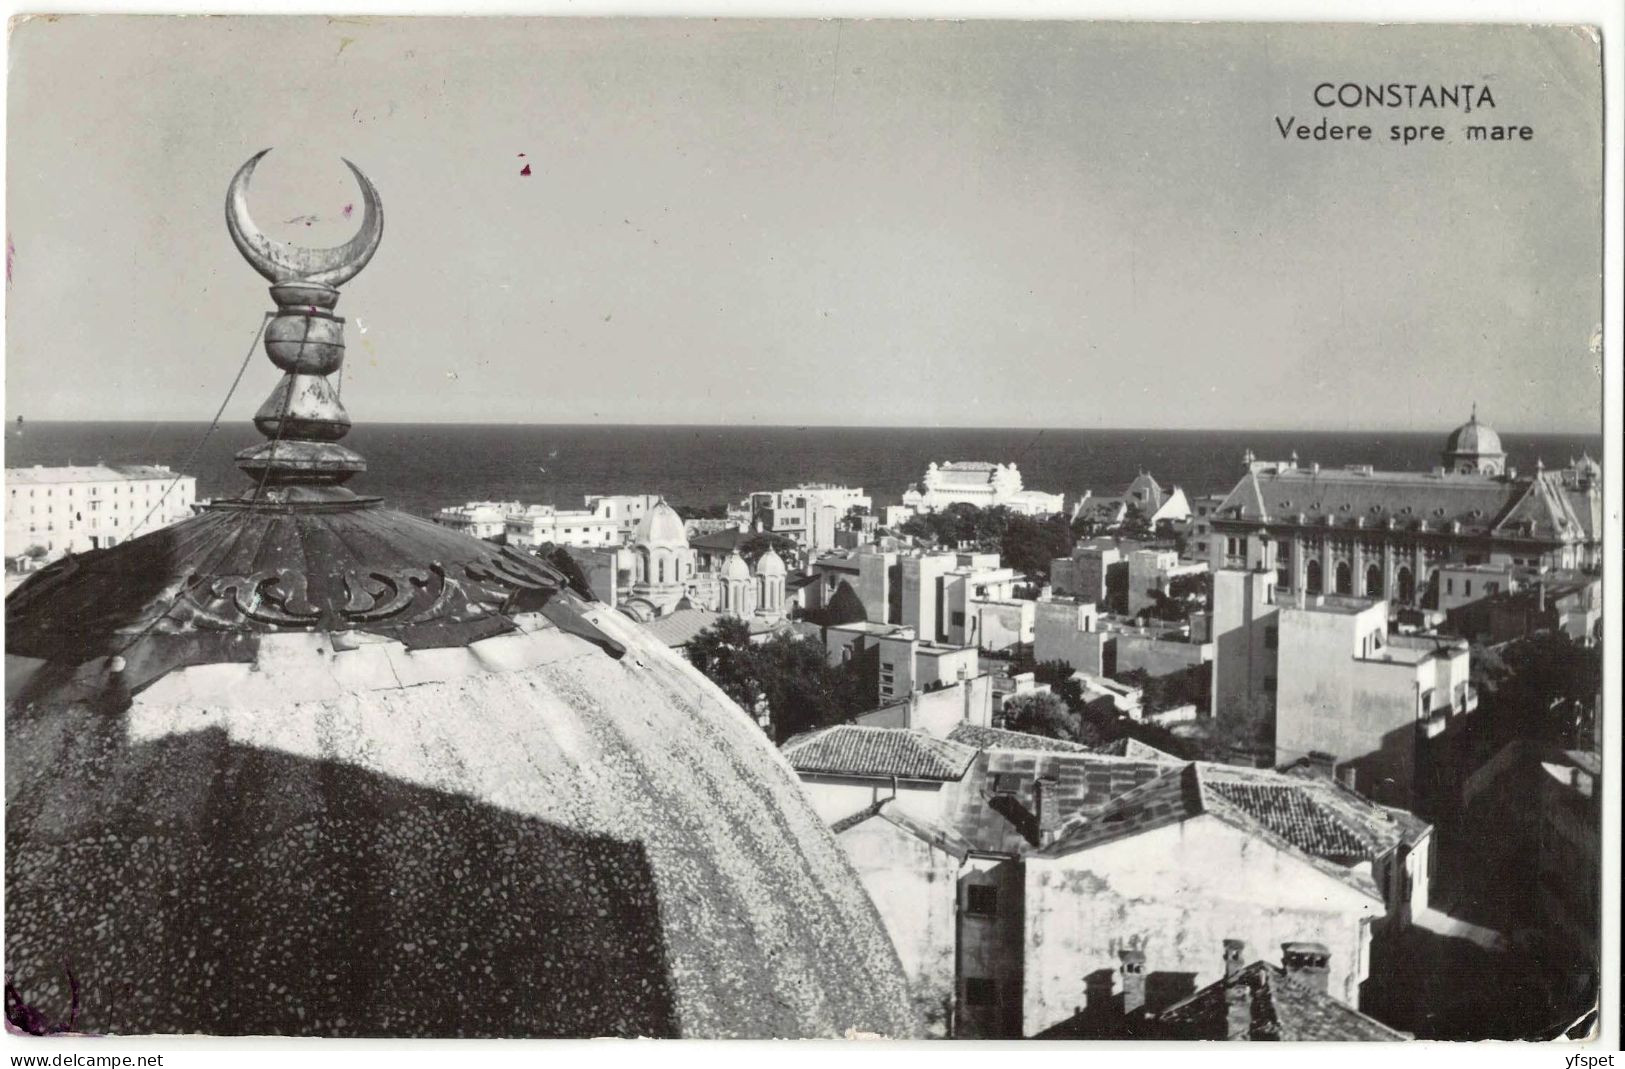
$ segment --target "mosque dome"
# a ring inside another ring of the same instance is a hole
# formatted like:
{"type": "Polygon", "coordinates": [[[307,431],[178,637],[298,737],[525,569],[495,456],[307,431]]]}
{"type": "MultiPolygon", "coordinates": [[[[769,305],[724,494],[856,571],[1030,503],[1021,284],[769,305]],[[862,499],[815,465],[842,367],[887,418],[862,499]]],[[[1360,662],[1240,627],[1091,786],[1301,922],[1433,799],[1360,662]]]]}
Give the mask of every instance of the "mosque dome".
{"type": "Polygon", "coordinates": [[[773,550],[769,547],[756,562],[755,569],[757,575],[763,577],[781,577],[786,575],[787,570],[783,559],[773,550]]]}
{"type": "Polygon", "coordinates": [[[725,581],[734,580],[750,580],[752,576],[751,569],[742,556],[735,550],[725,560],[720,571],[720,578],[725,581]]]}
{"type": "MultiPolygon", "coordinates": [[[[899,962],[873,904],[789,766],[720,690],[637,623],[578,596],[543,561],[390,510],[337,484],[365,464],[296,408],[287,379],[269,442],[238,455],[256,485],[190,519],[115,547],[67,557],[27,579],[6,599],[6,956],[9,1004],[38,1015],[92,1034],[837,1037],[852,1029],[908,1037],[918,1029],[899,962]]],[[[299,276],[271,287],[285,318],[332,307],[336,287],[299,276]]],[[[299,395],[325,403],[321,376],[288,370],[299,395]]],[[[341,329],[327,326],[321,342],[335,371],[341,329]]],[[[300,349],[285,362],[307,370],[317,358],[300,349]]]]}
{"type": "Polygon", "coordinates": [[[688,548],[689,542],[685,526],[681,518],[673,508],[662,499],[647,511],[638,524],[634,534],[634,542],[643,545],[688,548]]]}

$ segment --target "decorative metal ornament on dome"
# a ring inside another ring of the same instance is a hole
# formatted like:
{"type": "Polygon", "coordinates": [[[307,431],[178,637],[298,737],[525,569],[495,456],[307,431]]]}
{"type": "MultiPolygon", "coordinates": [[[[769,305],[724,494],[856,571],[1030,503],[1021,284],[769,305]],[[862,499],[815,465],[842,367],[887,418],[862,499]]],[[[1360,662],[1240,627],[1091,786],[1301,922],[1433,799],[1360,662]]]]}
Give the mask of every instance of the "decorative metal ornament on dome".
{"type": "Polygon", "coordinates": [[[45,656],[76,648],[86,656],[123,654],[138,641],[150,655],[139,658],[147,678],[192,653],[173,650],[157,655],[166,635],[185,634],[190,648],[210,635],[291,630],[366,631],[393,635],[413,646],[455,645],[513,628],[512,614],[536,610],[620,656],[622,647],[582,621],[564,575],[534,556],[458,534],[424,519],[382,507],[381,498],[357,494],[342,484],[366,470],[365,458],[341,443],[353,425],[330,378],[344,365],[344,319],[334,313],[343,286],[371,261],[383,237],[383,208],[377,189],[357,165],[345,160],[360,186],[364,208],[360,229],[346,244],[317,250],[276,241],[259,229],[248,209],[249,182],[269,148],[244,162],[229,183],[225,205],[226,230],[247,263],[268,280],[275,311],[266,314],[264,350],[283,376],[253,418],[266,441],[237,453],[237,465],[252,481],[240,497],[215,500],[196,517],[106,550],[68,557],[39,572],[7,599],[8,649],[45,656]],[[133,573],[149,580],[137,584],[120,579],[133,573]]]}
{"type": "Polygon", "coordinates": [[[348,434],[352,423],[328,377],[341,369],[345,354],[344,319],[334,314],[341,286],[356,276],[375,255],[383,235],[383,210],[376,187],[352,161],[344,160],[362,189],[363,215],[360,231],[344,245],[323,249],[306,248],[273,240],[256,225],[248,209],[247,193],[257,165],[271,150],[266,148],[243,164],[228,186],[225,214],[229,236],[248,263],[274,284],[269,291],[278,308],[263,332],[266,352],[285,376],[255,414],[255,427],[270,441],[237,454],[238,467],[279,495],[284,486],[338,485],[367,468],[363,457],[338,442],[348,434]]]}

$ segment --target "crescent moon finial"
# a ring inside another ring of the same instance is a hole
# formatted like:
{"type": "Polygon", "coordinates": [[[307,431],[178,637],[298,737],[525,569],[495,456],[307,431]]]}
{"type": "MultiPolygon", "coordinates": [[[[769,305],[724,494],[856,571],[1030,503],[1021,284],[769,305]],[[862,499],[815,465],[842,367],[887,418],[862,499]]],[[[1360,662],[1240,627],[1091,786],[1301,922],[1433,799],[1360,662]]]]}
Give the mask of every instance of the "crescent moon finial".
{"type": "Polygon", "coordinates": [[[383,226],[383,212],[377,190],[363,172],[347,158],[343,161],[353,173],[361,189],[364,207],[363,219],[359,232],[343,245],[322,249],[310,249],[272,239],[255,224],[247,208],[247,191],[257,164],[270,152],[270,148],[260,151],[241,166],[228,187],[225,212],[228,230],[235,245],[251,266],[272,283],[310,282],[336,288],[354,277],[371,259],[381,241],[383,226]]]}

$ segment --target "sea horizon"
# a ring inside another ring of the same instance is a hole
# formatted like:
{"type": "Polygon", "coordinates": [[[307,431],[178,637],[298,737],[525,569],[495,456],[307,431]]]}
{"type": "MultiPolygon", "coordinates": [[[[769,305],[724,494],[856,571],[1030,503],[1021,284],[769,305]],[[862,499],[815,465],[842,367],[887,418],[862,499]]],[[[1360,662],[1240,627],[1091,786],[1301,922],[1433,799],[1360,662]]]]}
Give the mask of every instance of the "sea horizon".
{"type": "MultiPolygon", "coordinates": [[[[423,423],[370,421],[358,424],[344,442],[368,459],[369,469],[348,484],[359,492],[380,495],[392,506],[425,515],[445,506],[475,500],[514,500],[578,509],[588,494],[660,493],[675,505],[708,505],[737,501],[752,492],[815,482],[862,486],[878,506],[896,503],[932,462],[981,461],[1017,464],[1027,488],[1065,494],[1069,506],[1087,490],[1097,496],[1119,494],[1142,470],[1192,496],[1228,491],[1241,476],[1247,451],[1262,459],[1299,459],[1332,467],[1365,463],[1382,470],[1429,470],[1438,464],[1444,441],[1458,420],[1435,431],[1217,430],[1122,428],[825,427],[816,425],[423,423]]],[[[165,464],[198,479],[198,497],[235,496],[248,480],[234,465],[234,453],[264,440],[247,420],[222,421],[204,441],[208,421],[37,421],[6,425],[5,460],[8,467],[77,464],[165,464]]],[[[1560,466],[1583,452],[1603,460],[1603,434],[1535,433],[1500,431],[1512,467],[1560,466]]]]}

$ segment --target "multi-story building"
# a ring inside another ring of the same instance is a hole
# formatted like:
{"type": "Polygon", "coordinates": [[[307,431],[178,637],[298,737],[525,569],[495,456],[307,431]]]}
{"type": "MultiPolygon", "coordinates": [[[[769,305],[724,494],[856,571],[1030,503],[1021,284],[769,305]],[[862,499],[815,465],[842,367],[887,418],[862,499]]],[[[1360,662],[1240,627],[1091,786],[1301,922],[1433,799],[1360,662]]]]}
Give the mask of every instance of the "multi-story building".
{"type": "Polygon", "coordinates": [[[1272,724],[1276,764],[1312,757],[1332,763],[1346,783],[1386,804],[1417,810],[1454,793],[1459,768],[1453,756],[1461,738],[1457,718],[1477,708],[1477,695],[1469,681],[1469,650],[1465,640],[1440,636],[1399,634],[1389,630],[1388,606],[1384,601],[1281,593],[1267,573],[1229,570],[1216,575],[1213,627],[1215,654],[1213,715],[1221,718],[1258,717],[1272,724]]]}
{"type": "Polygon", "coordinates": [[[1163,676],[1211,663],[1215,646],[1187,625],[1167,624],[1148,626],[1100,615],[1095,604],[1081,599],[1050,596],[1036,602],[1034,657],[1037,662],[1063,661],[1077,671],[1093,676],[1109,676],[1140,669],[1151,676],[1163,676]]]}
{"type": "Polygon", "coordinates": [[[981,675],[978,652],[974,646],[952,645],[922,639],[912,627],[865,622],[828,626],[823,630],[826,654],[831,664],[854,663],[865,679],[872,679],[874,699],[879,706],[908,697],[913,691],[931,689],[981,675]]]}
{"type": "Polygon", "coordinates": [[[166,466],[100,464],[89,466],[7,468],[5,478],[7,488],[5,554],[10,557],[39,552],[41,560],[55,559],[63,554],[115,546],[139,534],[145,534],[191,516],[196,498],[196,478],[178,474],[166,466]]]}
{"type": "Polygon", "coordinates": [[[1121,1020],[1125,996],[1147,1013],[1168,1010],[1231,974],[1230,962],[1215,951],[1227,941],[1314,950],[1308,980],[1347,1010],[1360,1005],[1363,983],[1374,973],[1373,936],[1401,926],[1427,906],[1431,827],[1404,812],[1373,804],[1325,777],[1055,749],[1052,740],[962,725],[946,735],[842,725],[795,739],[783,748],[819,813],[827,818],[888,928],[932,1034],[972,1038],[1035,1036],[1060,1028],[1121,1020]],[[1124,950],[1140,953],[1147,968],[1118,982],[1124,950]]]}
{"type": "Polygon", "coordinates": [[[1440,467],[1428,473],[1382,472],[1360,465],[1337,469],[1246,458],[1247,472],[1212,516],[1211,561],[1213,568],[1262,568],[1276,573],[1275,585],[1283,591],[1361,596],[1385,600],[1393,605],[1438,609],[1443,566],[1448,562],[1534,569],[1595,567],[1601,556],[1600,510],[1594,507],[1598,486],[1590,471],[1546,472],[1538,465],[1528,478],[1507,467],[1498,435],[1475,417],[1449,436],[1440,467]]]}
{"type": "Polygon", "coordinates": [[[1019,513],[1036,516],[1063,512],[1064,495],[1023,489],[1021,473],[1014,463],[1002,465],[976,461],[938,463],[932,462],[918,486],[909,488],[903,495],[902,504],[919,512],[935,512],[957,503],[969,504],[979,508],[1002,506],[1019,513]]]}
{"type": "Polygon", "coordinates": [[[482,501],[447,507],[437,511],[432,518],[435,523],[481,539],[494,539],[505,536],[509,517],[522,513],[525,507],[518,501],[501,502],[482,501]]]}
{"type": "Polygon", "coordinates": [[[1128,569],[1126,614],[1132,616],[1156,605],[1158,594],[1168,595],[1172,580],[1179,577],[1200,575],[1210,570],[1207,562],[1182,562],[1177,551],[1171,549],[1141,548],[1131,552],[1128,557],[1128,569]]]}
{"type": "Polygon", "coordinates": [[[586,495],[584,499],[585,510],[615,522],[621,544],[630,544],[643,517],[664,499],[660,494],[637,494],[633,495],[586,495]]]}
{"type": "Polygon", "coordinates": [[[762,491],[751,494],[745,503],[753,527],[792,538],[812,552],[835,548],[839,521],[855,509],[867,513],[871,508],[871,498],[860,488],[810,483],[778,491],[762,491]]]}
{"type": "Polygon", "coordinates": [[[570,510],[562,511],[546,505],[531,505],[508,515],[504,523],[507,544],[517,546],[541,546],[549,543],[562,546],[601,547],[618,545],[621,541],[621,528],[616,520],[599,512],[570,510]]]}
{"type": "Polygon", "coordinates": [[[1192,499],[1190,516],[1186,523],[1184,555],[1187,559],[1202,561],[1213,560],[1212,540],[1213,536],[1212,517],[1223,504],[1228,493],[1201,495],[1192,499]]]}
{"type": "Polygon", "coordinates": [[[1101,607],[1103,611],[1126,613],[1128,609],[1128,563],[1125,556],[1125,548],[1131,552],[1137,547],[1134,543],[1120,544],[1108,537],[1077,542],[1070,557],[1054,559],[1051,564],[1051,584],[1056,594],[1077,597],[1101,607]]]}

